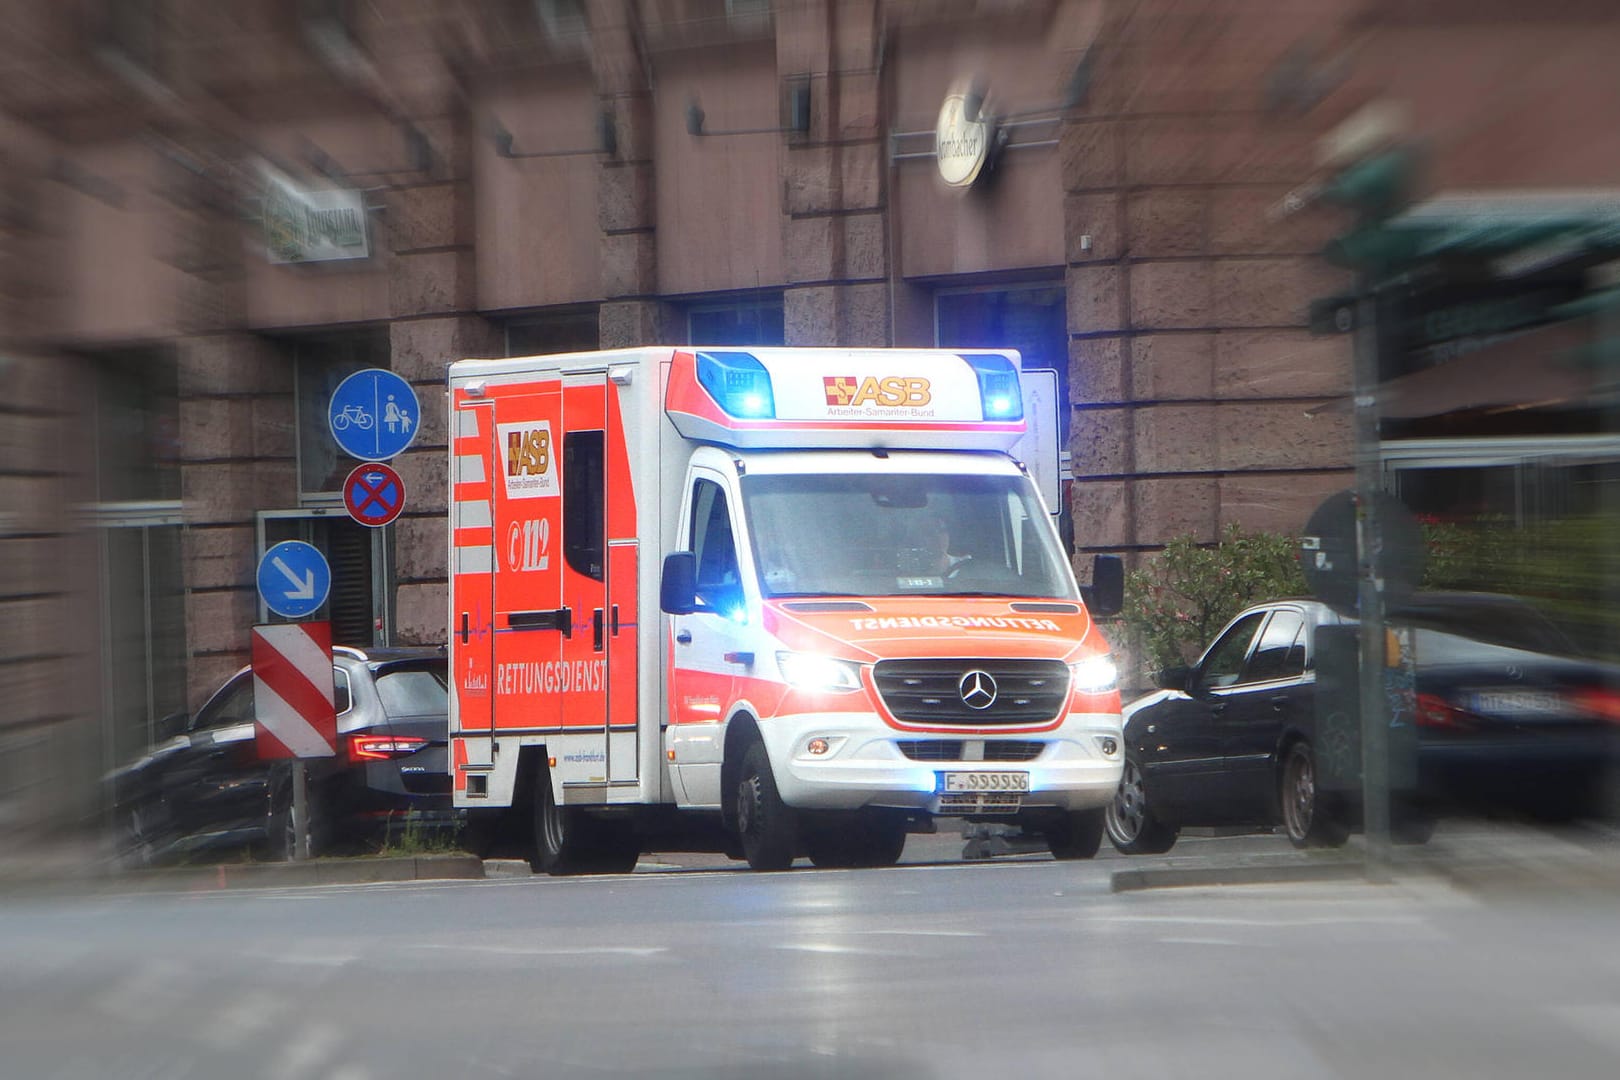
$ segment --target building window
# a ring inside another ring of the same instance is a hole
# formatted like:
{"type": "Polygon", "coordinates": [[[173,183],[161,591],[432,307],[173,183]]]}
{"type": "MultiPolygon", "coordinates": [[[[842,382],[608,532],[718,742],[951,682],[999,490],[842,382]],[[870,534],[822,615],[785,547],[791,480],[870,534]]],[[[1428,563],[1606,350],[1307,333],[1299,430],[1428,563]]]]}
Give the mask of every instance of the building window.
{"type": "MultiPolygon", "coordinates": [[[[943,289],[935,294],[936,345],[947,348],[1018,348],[1024,369],[1052,369],[1058,372],[1059,401],[1070,402],[1068,372],[1068,334],[1065,288],[1060,282],[964,289],[943,289]]],[[[1060,410],[1060,438],[1066,447],[1069,433],[1069,408],[1060,410]]]]}
{"type": "Polygon", "coordinates": [[[572,37],[584,34],[588,28],[584,0],[535,0],[536,13],[548,36],[554,39],[572,37]]]}
{"type": "Polygon", "coordinates": [[[778,293],[770,296],[747,298],[721,302],[693,304],[687,308],[687,343],[697,345],[781,345],[785,344],[784,307],[782,296],[778,293]]]}
{"type": "Polygon", "coordinates": [[[163,351],[134,350],[95,357],[96,503],[172,501],[180,498],[177,373],[173,357],[163,351]]]}
{"type": "Polygon", "coordinates": [[[546,355],[597,350],[600,342],[598,312],[594,308],[563,311],[510,320],[505,326],[506,356],[523,356],[546,355]]]}
{"type": "MultiPolygon", "coordinates": [[[[354,521],[340,508],[289,511],[265,511],[258,514],[258,559],[274,544],[289,540],[300,540],[316,547],[324,556],[331,570],[331,590],[326,604],[304,618],[309,621],[330,620],[334,644],[363,647],[391,644],[393,618],[389,570],[392,528],[369,528],[354,521]]],[[[260,601],[260,622],[280,621],[260,601]]]]}
{"type": "Polygon", "coordinates": [[[365,368],[388,368],[389,348],[387,333],[369,333],[330,338],[298,339],[292,343],[295,361],[298,437],[298,467],[300,500],[304,503],[329,503],[341,498],[341,487],[347,475],[358,462],[338,448],[330,429],[328,415],[331,397],[344,378],[365,368]]]}

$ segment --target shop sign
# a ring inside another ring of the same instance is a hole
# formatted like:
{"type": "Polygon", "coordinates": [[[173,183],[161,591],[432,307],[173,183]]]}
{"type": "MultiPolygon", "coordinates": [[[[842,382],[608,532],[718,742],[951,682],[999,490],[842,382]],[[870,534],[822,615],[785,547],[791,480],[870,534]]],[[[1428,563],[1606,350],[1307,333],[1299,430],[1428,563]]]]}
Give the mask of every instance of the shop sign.
{"type": "Polygon", "coordinates": [[[369,258],[369,247],[363,196],[358,190],[308,188],[270,166],[261,166],[263,221],[267,256],[270,262],[282,264],[369,258]]]}
{"type": "Polygon", "coordinates": [[[990,143],[989,126],[976,107],[969,116],[966,94],[954,92],[944,99],[936,127],[936,154],[939,173],[946,184],[955,187],[968,187],[978,178],[986,162],[990,143]]]}

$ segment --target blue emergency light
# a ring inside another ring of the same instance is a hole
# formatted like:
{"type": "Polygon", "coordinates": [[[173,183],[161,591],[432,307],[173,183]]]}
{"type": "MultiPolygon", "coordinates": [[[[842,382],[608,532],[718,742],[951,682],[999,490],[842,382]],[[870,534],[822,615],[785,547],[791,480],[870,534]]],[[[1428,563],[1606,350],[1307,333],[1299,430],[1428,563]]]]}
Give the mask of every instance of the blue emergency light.
{"type": "Polygon", "coordinates": [[[967,355],[962,358],[973,368],[978,380],[984,420],[1021,421],[1024,415],[1020,382],[1017,370],[1007,357],[998,355],[967,355]]]}
{"type": "Polygon", "coordinates": [[[700,352],[695,355],[698,382],[728,415],[741,419],[773,419],[775,415],[774,397],[769,373],[757,358],[745,352],[700,352]]]}

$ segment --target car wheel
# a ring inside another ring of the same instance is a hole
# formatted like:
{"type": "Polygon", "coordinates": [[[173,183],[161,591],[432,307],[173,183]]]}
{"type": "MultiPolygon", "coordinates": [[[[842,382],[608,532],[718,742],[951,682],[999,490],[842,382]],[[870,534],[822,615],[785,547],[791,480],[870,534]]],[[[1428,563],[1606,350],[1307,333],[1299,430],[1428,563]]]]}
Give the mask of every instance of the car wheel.
{"type": "Polygon", "coordinates": [[[1308,744],[1301,742],[1293,745],[1285,756],[1280,783],[1280,800],[1284,827],[1290,842],[1300,848],[1341,846],[1348,838],[1348,829],[1320,797],[1316,784],[1316,773],[1314,757],[1308,744]]]}
{"type": "Polygon", "coordinates": [[[558,876],[579,872],[580,838],[577,834],[581,823],[581,816],[576,809],[557,805],[548,770],[543,764],[536,779],[534,822],[534,853],[531,857],[531,867],[536,871],[558,876]]]}
{"type": "Polygon", "coordinates": [[[812,863],[819,868],[876,868],[896,865],[902,855],[907,838],[903,822],[875,816],[862,816],[854,822],[839,821],[808,832],[805,839],[807,853],[812,863]]]}
{"type": "Polygon", "coordinates": [[[135,870],[149,868],[155,863],[157,846],[154,831],[154,808],[152,804],[138,803],[120,810],[114,835],[114,857],[116,866],[123,870],[135,870]]]}
{"type": "Polygon", "coordinates": [[[1114,798],[1106,809],[1105,821],[1107,834],[1112,844],[1119,852],[1129,855],[1162,854],[1170,850],[1178,838],[1179,828],[1165,824],[1156,817],[1148,805],[1140,765],[1128,756],[1125,761],[1121,781],[1114,798]]]}
{"type": "Polygon", "coordinates": [[[1105,827],[1105,811],[1103,807],[1089,810],[1066,812],[1045,828],[1045,838],[1052,855],[1059,860],[1077,860],[1093,858],[1099,851],[1105,827]]]}
{"type": "Polygon", "coordinates": [[[748,750],[743,759],[736,794],[736,827],[744,855],[752,870],[784,870],[790,867],[796,855],[797,839],[796,815],[780,798],[763,744],[756,741],[748,750]]]}

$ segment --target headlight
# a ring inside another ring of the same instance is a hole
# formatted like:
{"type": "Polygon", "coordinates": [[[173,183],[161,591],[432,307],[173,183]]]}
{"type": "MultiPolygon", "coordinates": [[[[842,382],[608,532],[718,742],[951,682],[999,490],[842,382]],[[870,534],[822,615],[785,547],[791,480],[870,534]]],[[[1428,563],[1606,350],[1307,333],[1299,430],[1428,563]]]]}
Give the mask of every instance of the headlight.
{"type": "Polygon", "coordinates": [[[816,654],[777,652],[777,658],[784,680],[794,688],[817,691],[846,693],[862,689],[859,666],[853,663],[816,654]]]}
{"type": "Polygon", "coordinates": [[[1102,693],[1116,688],[1117,668],[1109,655],[1102,655],[1089,658],[1071,665],[1073,690],[1082,693],[1102,693]]]}

